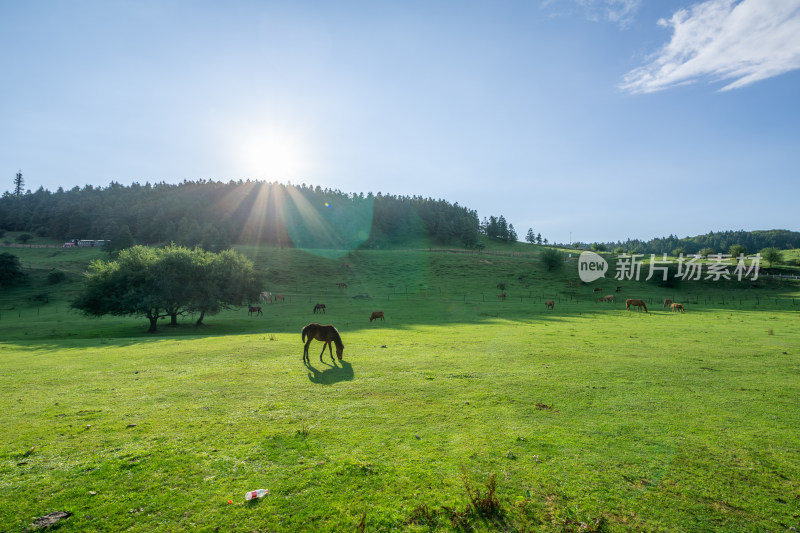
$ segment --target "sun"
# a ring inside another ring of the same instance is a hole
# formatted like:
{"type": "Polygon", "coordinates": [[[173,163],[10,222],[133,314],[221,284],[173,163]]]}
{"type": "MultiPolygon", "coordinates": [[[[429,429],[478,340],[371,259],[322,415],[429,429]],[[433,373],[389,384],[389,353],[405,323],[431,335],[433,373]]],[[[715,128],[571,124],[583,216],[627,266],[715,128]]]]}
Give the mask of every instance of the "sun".
{"type": "Polygon", "coordinates": [[[296,182],[308,177],[312,167],[308,144],[302,135],[291,130],[283,130],[266,128],[259,130],[255,130],[243,133],[236,143],[234,149],[235,164],[239,172],[245,177],[279,182],[292,181],[296,182]]]}

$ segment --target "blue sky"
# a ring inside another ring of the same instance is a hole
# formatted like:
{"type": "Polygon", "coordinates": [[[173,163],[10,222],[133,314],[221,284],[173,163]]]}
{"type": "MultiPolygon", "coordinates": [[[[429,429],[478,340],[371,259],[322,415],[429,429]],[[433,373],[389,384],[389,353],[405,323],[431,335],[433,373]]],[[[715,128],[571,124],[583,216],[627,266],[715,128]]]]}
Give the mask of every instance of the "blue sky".
{"type": "Polygon", "coordinates": [[[601,241],[703,234],[712,230],[800,229],[796,210],[800,171],[800,0],[711,0],[705,1],[583,0],[376,2],[31,1],[5,0],[0,9],[0,191],[11,190],[18,169],[29,189],[160,181],[252,179],[311,184],[340,190],[441,198],[475,209],[481,217],[504,215],[522,238],[530,227],[552,241],[601,241]]]}

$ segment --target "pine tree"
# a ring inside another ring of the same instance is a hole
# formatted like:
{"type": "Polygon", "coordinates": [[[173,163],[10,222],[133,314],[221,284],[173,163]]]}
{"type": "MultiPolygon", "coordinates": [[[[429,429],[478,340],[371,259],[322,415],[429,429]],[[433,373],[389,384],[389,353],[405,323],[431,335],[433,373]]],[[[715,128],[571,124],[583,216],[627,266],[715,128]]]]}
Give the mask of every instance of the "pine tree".
{"type": "Polygon", "coordinates": [[[535,244],[536,242],[536,238],[532,228],[529,228],[527,233],[526,236],[526,241],[531,244],[535,244]]]}
{"type": "Polygon", "coordinates": [[[497,236],[499,240],[505,241],[509,241],[509,233],[508,224],[506,220],[503,215],[500,215],[498,219],[498,234],[497,236]]]}
{"type": "Polygon", "coordinates": [[[513,224],[509,224],[508,231],[508,241],[512,243],[517,242],[518,240],[518,236],[514,228],[513,224]]]}
{"type": "Polygon", "coordinates": [[[24,181],[22,176],[21,169],[16,175],[14,182],[14,196],[18,198],[22,196],[23,191],[24,181]]]}

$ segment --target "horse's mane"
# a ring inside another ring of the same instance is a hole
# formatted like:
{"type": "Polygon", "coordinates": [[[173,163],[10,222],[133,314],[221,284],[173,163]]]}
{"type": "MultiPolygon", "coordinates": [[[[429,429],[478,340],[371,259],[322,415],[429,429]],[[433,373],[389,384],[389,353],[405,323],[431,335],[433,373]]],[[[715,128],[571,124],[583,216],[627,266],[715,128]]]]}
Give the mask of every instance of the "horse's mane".
{"type": "Polygon", "coordinates": [[[341,337],[337,329],[333,326],[331,326],[332,329],[334,333],[334,338],[333,338],[335,345],[336,343],[337,348],[343,347],[343,343],[341,339],[341,337]]]}

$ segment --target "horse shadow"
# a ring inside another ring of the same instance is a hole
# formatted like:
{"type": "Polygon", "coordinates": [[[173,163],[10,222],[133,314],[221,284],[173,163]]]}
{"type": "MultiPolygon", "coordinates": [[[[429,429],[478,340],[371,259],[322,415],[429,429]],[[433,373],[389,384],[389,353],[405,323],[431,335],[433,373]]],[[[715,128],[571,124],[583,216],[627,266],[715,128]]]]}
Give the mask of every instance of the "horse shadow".
{"type": "Polygon", "coordinates": [[[329,385],[344,381],[351,381],[354,377],[354,372],[351,364],[343,360],[339,361],[342,366],[337,366],[336,362],[329,368],[320,371],[309,362],[303,361],[309,372],[308,377],[311,382],[323,385],[329,385]]]}

